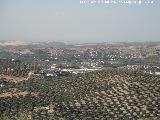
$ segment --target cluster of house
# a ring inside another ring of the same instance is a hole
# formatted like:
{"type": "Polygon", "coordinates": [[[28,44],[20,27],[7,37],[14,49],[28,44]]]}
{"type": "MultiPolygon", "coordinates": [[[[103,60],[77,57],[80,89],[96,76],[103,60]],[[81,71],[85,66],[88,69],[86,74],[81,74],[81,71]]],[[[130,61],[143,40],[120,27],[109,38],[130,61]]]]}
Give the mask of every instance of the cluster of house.
{"type": "Polygon", "coordinates": [[[101,68],[96,68],[92,69],[84,68],[77,69],[73,68],[60,68],[55,65],[54,65],[49,69],[45,69],[40,72],[42,73],[36,73],[33,71],[29,72],[27,80],[28,79],[32,79],[30,78],[34,79],[38,79],[49,78],[54,78],[58,76],[63,76],[72,75],[85,74],[85,73],[94,71],[101,70],[101,68]]]}

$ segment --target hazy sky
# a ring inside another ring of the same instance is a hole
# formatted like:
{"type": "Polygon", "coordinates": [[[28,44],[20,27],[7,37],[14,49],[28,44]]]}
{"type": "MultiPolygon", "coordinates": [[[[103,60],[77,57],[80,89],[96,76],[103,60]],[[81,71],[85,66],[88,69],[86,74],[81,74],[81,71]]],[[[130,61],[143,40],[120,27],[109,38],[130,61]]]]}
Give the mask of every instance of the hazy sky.
{"type": "Polygon", "coordinates": [[[160,41],[160,4],[159,0],[154,0],[155,4],[131,5],[123,5],[115,4],[117,5],[95,4],[94,5],[88,4],[80,4],[80,0],[0,0],[0,40],[18,40],[41,41],[46,41],[48,40],[70,42],[103,42],[128,41],[160,41]]]}

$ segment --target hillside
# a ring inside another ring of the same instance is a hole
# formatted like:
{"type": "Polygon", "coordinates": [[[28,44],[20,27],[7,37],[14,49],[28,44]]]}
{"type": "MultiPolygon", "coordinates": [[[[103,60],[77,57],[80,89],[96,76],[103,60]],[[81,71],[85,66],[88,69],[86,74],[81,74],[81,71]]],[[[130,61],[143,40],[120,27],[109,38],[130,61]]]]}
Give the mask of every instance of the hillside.
{"type": "MultiPolygon", "coordinates": [[[[120,119],[118,120],[124,119],[128,120],[129,119],[152,118],[158,119],[160,116],[160,77],[145,74],[130,72],[120,72],[110,70],[112,71],[101,71],[87,74],[83,76],[61,77],[54,80],[33,80],[22,82],[16,85],[17,88],[22,91],[38,92],[40,94],[37,96],[26,96],[29,102],[28,104],[27,100],[17,108],[25,108],[32,111],[39,106],[47,106],[51,103],[55,103],[55,107],[53,108],[58,114],[64,118],[69,120],[74,119],[100,120],[101,119],[115,119],[113,120],[120,119]],[[29,105],[28,109],[25,105],[25,102],[27,102],[27,106],[29,105]]],[[[2,102],[4,106],[7,101],[11,101],[9,98],[3,98],[2,102]]],[[[1,107],[0,110],[4,112],[5,110],[8,111],[7,107],[5,108],[1,107]]],[[[12,106],[17,105],[17,102],[12,101],[12,106]]],[[[13,98],[20,101],[23,99],[17,98],[13,98]]],[[[45,118],[43,114],[44,113],[39,113],[45,118]]],[[[46,116],[49,114],[47,111],[46,116]]]]}

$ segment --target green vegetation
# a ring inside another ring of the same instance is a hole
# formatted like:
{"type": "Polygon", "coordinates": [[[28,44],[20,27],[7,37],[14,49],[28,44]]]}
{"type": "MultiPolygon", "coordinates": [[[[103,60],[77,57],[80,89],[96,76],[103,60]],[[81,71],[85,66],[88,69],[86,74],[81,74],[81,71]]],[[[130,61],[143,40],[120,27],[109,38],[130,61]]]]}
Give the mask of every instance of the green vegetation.
{"type": "MultiPolygon", "coordinates": [[[[21,113],[19,114],[17,115],[19,116],[10,116],[4,115],[4,114],[0,116],[0,120],[33,120],[32,115],[31,113],[21,113]]],[[[52,116],[48,119],[51,120],[64,120],[66,119],[56,116],[52,116]]]]}
{"type": "Polygon", "coordinates": [[[160,77],[141,73],[125,71],[118,71],[114,70],[100,71],[94,72],[83,75],[79,75],[64,77],[60,77],[53,80],[32,80],[24,81],[17,83],[14,87],[21,91],[29,91],[29,94],[25,96],[0,98],[1,107],[0,108],[0,114],[7,116],[20,116],[19,113],[31,113],[32,118],[40,120],[43,119],[49,120],[52,116],[57,115],[55,116],[59,118],[72,119],[78,118],[77,119],[89,118],[87,119],[99,119],[103,118],[110,119],[110,118],[115,119],[115,118],[122,119],[128,119],[151,118],[160,117],[159,109],[160,109],[159,103],[160,81],[160,77]],[[54,110],[51,114],[47,109],[42,109],[42,107],[48,107],[51,103],[55,103],[55,107],[51,108],[54,110]],[[32,93],[40,93],[36,96],[32,95],[32,93]]]}

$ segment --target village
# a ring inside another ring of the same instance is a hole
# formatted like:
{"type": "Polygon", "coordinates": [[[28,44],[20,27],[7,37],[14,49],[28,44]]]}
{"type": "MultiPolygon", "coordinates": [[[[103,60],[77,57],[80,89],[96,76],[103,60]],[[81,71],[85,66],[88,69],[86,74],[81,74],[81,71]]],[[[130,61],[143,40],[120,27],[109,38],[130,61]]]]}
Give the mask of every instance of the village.
{"type": "Polygon", "coordinates": [[[26,111],[28,113],[22,113],[28,116],[29,119],[38,120],[48,120],[52,117],[56,117],[69,120],[72,119],[87,119],[91,120],[107,119],[111,118],[116,120],[125,118],[126,119],[131,119],[152,118],[156,120],[160,115],[159,107],[159,84],[160,70],[159,55],[160,57],[159,48],[160,48],[158,44],[151,46],[147,44],[142,46],[124,44],[116,45],[98,44],[86,45],[88,46],[81,45],[63,48],[57,48],[45,47],[40,48],[24,46],[21,48],[10,47],[4,51],[1,51],[0,58],[0,97],[2,105],[0,112],[3,113],[11,114],[18,116],[20,110],[26,111]]]}

